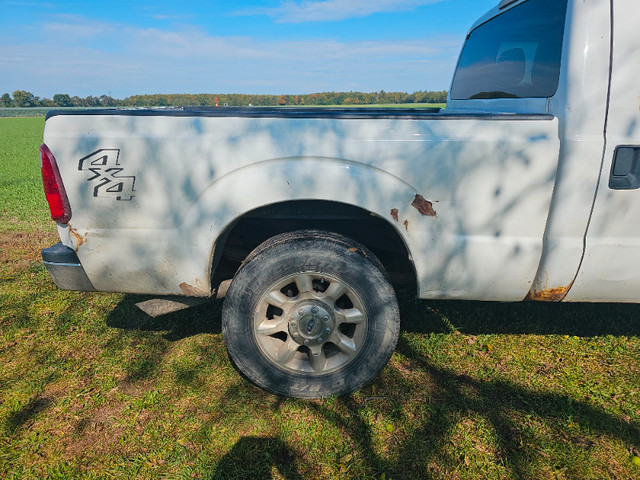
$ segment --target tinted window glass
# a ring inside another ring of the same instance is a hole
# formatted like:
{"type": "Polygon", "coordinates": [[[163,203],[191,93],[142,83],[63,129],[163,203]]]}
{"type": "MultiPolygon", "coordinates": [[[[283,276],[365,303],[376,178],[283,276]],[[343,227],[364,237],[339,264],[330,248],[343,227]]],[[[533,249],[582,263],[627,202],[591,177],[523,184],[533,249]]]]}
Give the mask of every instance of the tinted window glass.
{"type": "Polygon", "coordinates": [[[451,91],[451,99],[524,98],[541,98],[553,96],[557,90],[560,68],[560,64],[567,0],[530,0],[509,10],[474,29],[470,34],[464,47],[459,61],[451,91]]]}

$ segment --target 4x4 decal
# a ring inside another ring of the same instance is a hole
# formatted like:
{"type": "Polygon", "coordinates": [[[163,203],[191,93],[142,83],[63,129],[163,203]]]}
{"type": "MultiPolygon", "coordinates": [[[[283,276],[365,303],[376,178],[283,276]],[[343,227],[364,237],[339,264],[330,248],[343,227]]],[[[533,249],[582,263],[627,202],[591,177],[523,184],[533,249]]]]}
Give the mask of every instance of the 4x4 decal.
{"type": "Polygon", "coordinates": [[[93,193],[93,197],[111,197],[123,201],[130,201],[134,196],[135,188],[135,176],[129,176],[119,175],[125,169],[120,166],[119,159],[120,149],[101,149],[79,160],[78,170],[90,172],[94,174],[86,180],[90,182],[95,182],[93,193]]]}

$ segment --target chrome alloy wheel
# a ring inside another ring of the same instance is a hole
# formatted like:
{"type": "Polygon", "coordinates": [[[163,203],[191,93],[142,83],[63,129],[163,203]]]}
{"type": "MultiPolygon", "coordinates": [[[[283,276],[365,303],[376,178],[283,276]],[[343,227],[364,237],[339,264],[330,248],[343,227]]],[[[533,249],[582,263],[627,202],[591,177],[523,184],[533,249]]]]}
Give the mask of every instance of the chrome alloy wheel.
{"type": "Polygon", "coordinates": [[[366,338],[368,324],[366,311],[361,300],[353,287],[346,282],[328,275],[311,272],[304,272],[287,277],[276,283],[261,296],[254,315],[254,333],[258,346],[268,359],[283,369],[298,373],[305,373],[315,375],[329,373],[345,365],[355,358],[362,347],[366,338]]]}

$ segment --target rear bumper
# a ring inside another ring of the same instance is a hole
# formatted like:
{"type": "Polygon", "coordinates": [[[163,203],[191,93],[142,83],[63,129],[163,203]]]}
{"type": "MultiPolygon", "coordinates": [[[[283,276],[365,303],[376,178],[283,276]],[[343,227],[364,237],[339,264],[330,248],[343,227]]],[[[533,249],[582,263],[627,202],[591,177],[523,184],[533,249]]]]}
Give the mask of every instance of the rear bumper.
{"type": "Polygon", "coordinates": [[[60,243],[41,251],[44,264],[56,285],[61,289],[65,290],[88,291],[96,291],[88,278],[74,250],[60,243]]]}

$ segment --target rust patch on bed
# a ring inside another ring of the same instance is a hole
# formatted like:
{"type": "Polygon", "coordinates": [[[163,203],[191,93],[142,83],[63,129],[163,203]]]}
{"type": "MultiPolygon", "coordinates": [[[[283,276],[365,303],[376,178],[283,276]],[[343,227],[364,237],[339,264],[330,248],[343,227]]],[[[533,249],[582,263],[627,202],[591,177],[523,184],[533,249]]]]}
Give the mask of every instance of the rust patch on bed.
{"type": "Polygon", "coordinates": [[[409,221],[405,219],[404,224],[405,229],[408,233],[409,221]]]}
{"type": "Polygon", "coordinates": [[[420,194],[416,194],[414,199],[411,205],[418,210],[421,215],[430,216],[434,217],[438,215],[437,214],[433,207],[432,202],[428,201],[420,194]]]}
{"type": "Polygon", "coordinates": [[[396,208],[392,208],[390,213],[394,221],[398,222],[399,220],[399,216],[398,218],[399,212],[400,211],[396,208]]]}
{"type": "Polygon", "coordinates": [[[69,230],[69,234],[74,238],[76,242],[76,246],[75,251],[77,253],[79,249],[86,241],[86,233],[84,237],[75,229],[70,225],[68,226],[69,230]]]}

